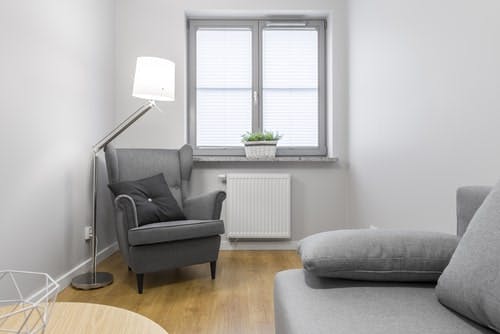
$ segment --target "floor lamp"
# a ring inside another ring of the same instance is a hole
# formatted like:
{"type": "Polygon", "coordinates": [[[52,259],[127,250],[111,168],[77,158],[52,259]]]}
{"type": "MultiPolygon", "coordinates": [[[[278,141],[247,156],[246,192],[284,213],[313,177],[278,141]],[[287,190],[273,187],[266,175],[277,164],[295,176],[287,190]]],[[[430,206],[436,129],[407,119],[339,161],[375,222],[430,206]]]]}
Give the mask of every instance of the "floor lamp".
{"type": "Polygon", "coordinates": [[[92,264],[90,272],[77,276],[72,281],[72,286],[78,289],[89,290],[103,287],[113,283],[113,275],[110,273],[96,271],[97,259],[97,230],[96,226],[97,212],[96,167],[97,154],[109,143],[152,108],[157,108],[155,101],[175,101],[175,64],[168,60],[152,57],[139,57],[137,59],[133,90],[133,96],[139,98],[146,99],[147,102],[120,124],[100,141],[93,146],[92,159],[92,175],[93,187],[92,191],[93,199],[92,210],[93,218],[91,242],[91,248],[92,264]]]}

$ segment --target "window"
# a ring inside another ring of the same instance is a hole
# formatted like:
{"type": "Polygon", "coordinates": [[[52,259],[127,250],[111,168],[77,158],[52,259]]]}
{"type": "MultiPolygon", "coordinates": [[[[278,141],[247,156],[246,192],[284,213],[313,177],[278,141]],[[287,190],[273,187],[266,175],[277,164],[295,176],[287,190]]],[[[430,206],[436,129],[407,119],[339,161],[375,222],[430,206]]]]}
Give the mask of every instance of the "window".
{"type": "Polygon", "coordinates": [[[241,135],[248,131],[271,131],[278,132],[284,136],[278,143],[278,155],[326,155],[325,30],[325,20],[292,21],[284,20],[189,20],[188,105],[188,137],[195,150],[196,155],[244,155],[241,135]]]}

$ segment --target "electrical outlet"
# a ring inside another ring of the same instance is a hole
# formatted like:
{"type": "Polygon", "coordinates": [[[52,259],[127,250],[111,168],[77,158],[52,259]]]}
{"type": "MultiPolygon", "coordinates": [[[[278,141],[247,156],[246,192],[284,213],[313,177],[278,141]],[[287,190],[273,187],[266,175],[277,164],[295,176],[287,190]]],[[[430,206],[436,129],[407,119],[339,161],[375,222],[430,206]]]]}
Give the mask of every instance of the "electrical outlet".
{"type": "Polygon", "coordinates": [[[86,240],[90,240],[92,238],[93,234],[92,226],[85,226],[84,229],[84,239],[86,240]]]}

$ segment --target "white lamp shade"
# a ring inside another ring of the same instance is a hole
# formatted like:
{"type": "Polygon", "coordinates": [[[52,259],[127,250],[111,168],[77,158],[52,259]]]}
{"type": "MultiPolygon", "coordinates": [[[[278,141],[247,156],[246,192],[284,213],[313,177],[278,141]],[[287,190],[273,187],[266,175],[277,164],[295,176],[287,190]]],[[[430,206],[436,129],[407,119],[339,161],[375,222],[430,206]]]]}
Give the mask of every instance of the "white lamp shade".
{"type": "Polygon", "coordinates": [[[150,100],[163,101],[175,101],[175,64],[169,60],[153,57],[138,57],[137,60],[136,67],[133,90],[133,96],[139,98],[150,100]]]}

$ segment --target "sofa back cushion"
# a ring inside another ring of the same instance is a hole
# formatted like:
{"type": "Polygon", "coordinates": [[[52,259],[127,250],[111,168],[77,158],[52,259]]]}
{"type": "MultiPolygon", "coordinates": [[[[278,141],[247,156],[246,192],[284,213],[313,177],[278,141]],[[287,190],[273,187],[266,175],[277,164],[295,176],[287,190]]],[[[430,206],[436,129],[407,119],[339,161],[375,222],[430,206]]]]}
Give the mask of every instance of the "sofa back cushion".
{"type": "Polygon", "coordinates": [[[366,229],[362,230],[342,230],[319,233],[308,237],[302,240],[299,245],[299,251],[305,270],[317,276],[358,280],[379,281],[424,282],[435,282],[447,265],[458,243],[458,239],[455,235],[435,232],[396,230],[385,230],[366,229]]]}
{"type": "Polygon", "coordinates": [[[436,290],[437,297],[442,304],[470,319],[490,328],[500,333],[500,183],[498,183],[489,194],[474,215],[453,256],[440,278],[436,290]]]}

